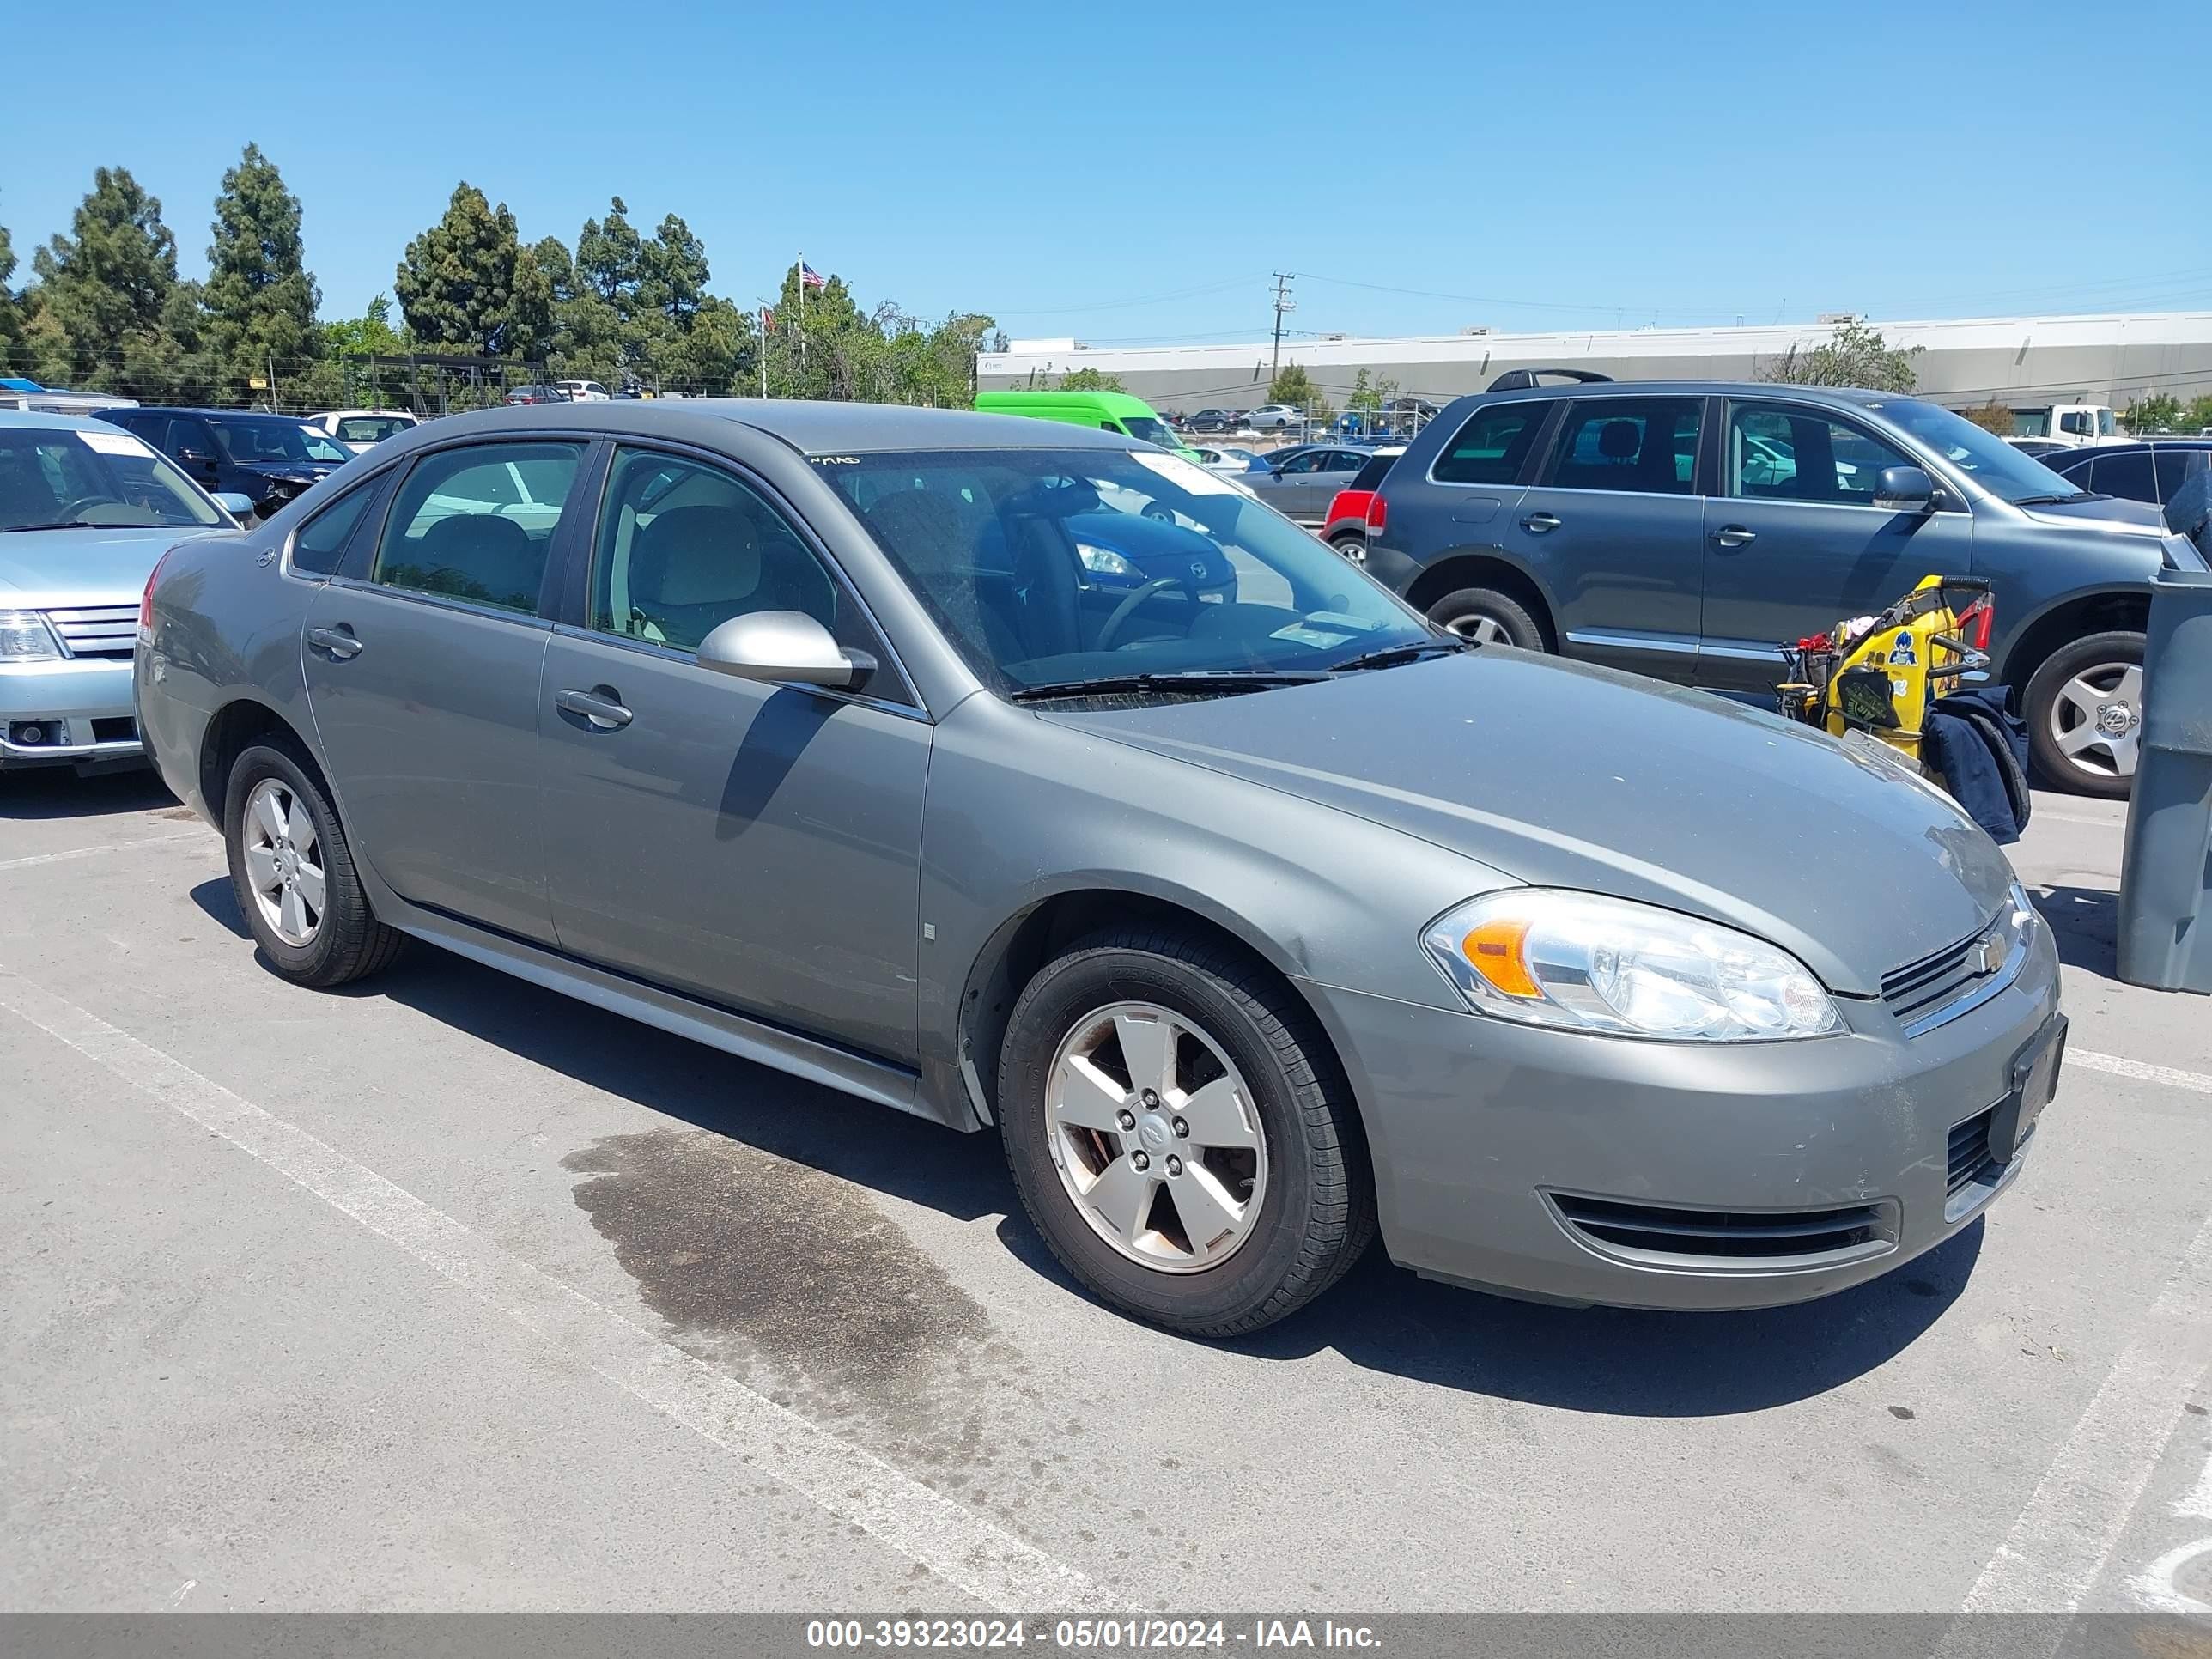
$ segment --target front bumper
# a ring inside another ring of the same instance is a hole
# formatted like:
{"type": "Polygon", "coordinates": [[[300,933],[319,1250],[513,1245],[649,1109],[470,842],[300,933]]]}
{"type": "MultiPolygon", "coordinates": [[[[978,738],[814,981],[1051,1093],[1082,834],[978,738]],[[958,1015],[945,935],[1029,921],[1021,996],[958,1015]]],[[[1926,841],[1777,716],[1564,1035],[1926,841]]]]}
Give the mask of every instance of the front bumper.
{"type": "Polygon", "coordinates": [[[85,764],[140,757],[143,753],[133,705],[132,661],[128,658],[100,657],[0,665],[0,769],[62,763],[85,764]],[[36,744],[14,741],[19,726],[31,722],[49,729],[46,740],[36,744]],[[58,741],[51,728],[58,724],[66,727],[66,741],[58,741]]]}
{"type": "Polygon", "coordinates": [[[1335,1039],[1360,1102],[1373,1153],[1382,1234],[1392,1260],[1432,1277],[1547,1300],[1664,1309],[1735,1309],[1781,1304],[1829,1294],[1887,1273],[1953,1236],[2017,1176],[2029,1144],[2004,1164],[1977,1160],[1972,1180],[1957,1175],[1952,1137],[2013,1091],[2014,1061],[2048,1028],[2058,1006],[2058,965],[2049,927],[2039,925],[2014,982],[1988,1001],[1909,1042],[1878,1003],[1844,1002],[1848,1036],[1765,1044],[1670,1044],[1546,1030],[1309,982],[1306,988],[1335,1039]],[[1709,1246],[1623,1249],[1605,1217],[1687,1218],[1686,1233],[1719,1239],[1733,1226],[1804,1231],[1810,1243],[1746,1255],[1741,1234],[1709,1246]],[[1866,1224],[1842,1247],[1828,1229],[1855,1215],[1866,1224]]]}

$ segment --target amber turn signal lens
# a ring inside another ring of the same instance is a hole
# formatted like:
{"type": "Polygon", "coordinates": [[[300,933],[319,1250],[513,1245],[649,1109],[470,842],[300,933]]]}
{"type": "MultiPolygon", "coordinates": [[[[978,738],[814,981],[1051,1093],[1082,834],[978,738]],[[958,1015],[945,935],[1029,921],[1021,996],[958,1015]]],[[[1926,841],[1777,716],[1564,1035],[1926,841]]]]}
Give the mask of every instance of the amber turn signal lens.
{"type": "Polygon", "coordinates": [[[1538,999],[1544,994],[1525,964],[1522,950],[1531,923],[1520,918],[1498,918],[1485,921],[1466,934],[1461,944],[1463,956],[1482,978],[1502,994],[1520,998],[1538,999]]]}

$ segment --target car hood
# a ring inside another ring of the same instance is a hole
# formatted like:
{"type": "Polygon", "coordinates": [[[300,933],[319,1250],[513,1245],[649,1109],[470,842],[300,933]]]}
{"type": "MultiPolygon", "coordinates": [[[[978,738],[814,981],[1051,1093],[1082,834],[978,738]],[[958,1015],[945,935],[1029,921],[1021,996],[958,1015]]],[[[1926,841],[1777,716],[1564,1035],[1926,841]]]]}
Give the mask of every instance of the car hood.
{"type": "Polygon", "coordinates": [[[1883,973],[1968,936],[1997,914],[2014,878],[1997,846],[1945,799],[1816,731],[1701,692],[1504,647],[1488,647],[1461,656],[1248,695],[1112,710],[1046,710],[1046,719],[1340,809],[1460,853],[1528,884],[1593,890],[1666,906],[1740,927],[1790,950],[1838,993],[1876,995],[1883,973]]]}
{"type": "Polygon", "coordinates": [[[2088,501],[2045,503],[2018,509],[2033,518],[2056,525],[2079,526],[2086,523],[2103,527],[2118,527],[2162,538],[2166,529],[2161,508],[2156,505],[2119,497],[2107,497],[2088,501]]]}
{"type": "Polygon", "coordinates": [[[155,565],[169,546],[199,535],[217,533],[217,527],[109,527],[0,533],[0,606],[35,609],[77,605],[137,603],[155,565]]]}

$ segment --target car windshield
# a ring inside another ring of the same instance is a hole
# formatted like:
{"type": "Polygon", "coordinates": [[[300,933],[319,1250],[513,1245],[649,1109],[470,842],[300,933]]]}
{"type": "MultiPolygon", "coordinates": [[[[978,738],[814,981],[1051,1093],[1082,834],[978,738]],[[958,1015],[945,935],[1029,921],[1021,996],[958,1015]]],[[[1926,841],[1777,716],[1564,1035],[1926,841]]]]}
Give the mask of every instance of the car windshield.
{"type": "Polygon", "coordinates": [[[1003,696],[1097,680],[1124,684],[1139,676],[1316,674],[1379,651],[1438,642],[1424,621],[1317,539],[1229,483],[1178,457],[1146,450],[1040,448],[884,453],[822,461],[821,471],[911,585],[976,675],[1003,696]]]}
{"type": "Polygon", "coordinates": [[[1180,447],[1180,438],[1163,422],[1150,416],[1122,416],[1120,422],[1130,435],[1141,441],[1172,449],[1180,447]]]}
{"type": "Polygon", "coordinates": [[[248,465],[274,462],[306,463],[341,463],[352,459],[351,453],[338,441],[322,432],[277,416],[255,418],[226,416],[209,417],[228,456],[234,463],[248,465]]]}
{"type": "Polygon", "coordinates": [[[14,531],[83,525],[120,527],[214,526],[228,522],[219,508],[168,461],[132,434],[118,430],[35,429],[0,426],[0,530],[14,531]]]}
{"type": "Polygon", "coordinates": [[[412,422],[401,417],[388,416],[365,416],[343,418],[337,421],[336,435],[342,442],[374,444],[410,427],[412,422]]]}
{"type": "Polygon", "coordinates": [[[2011,502],[2068,498],[2081,493],[2077,487],[2022,450],[1951,411],[1915,398],[1872,403],[1868,406],[1942,455],[1952,465],[1994,494],[2011,502]]]}

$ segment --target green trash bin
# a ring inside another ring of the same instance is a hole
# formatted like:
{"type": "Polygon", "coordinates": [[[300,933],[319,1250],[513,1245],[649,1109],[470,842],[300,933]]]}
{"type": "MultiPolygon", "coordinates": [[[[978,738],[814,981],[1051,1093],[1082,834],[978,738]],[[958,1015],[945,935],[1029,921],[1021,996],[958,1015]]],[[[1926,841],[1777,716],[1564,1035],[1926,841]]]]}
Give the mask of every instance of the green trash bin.
{"type": "Polygon", "coordinates": [[[2118,925],[2118,971],[2123,981],[2148,987],[2212,994],[2212,572],[2161,570],[2154,587],[2146,648],[2142,735],[2125,839],[2118,925]]]}

